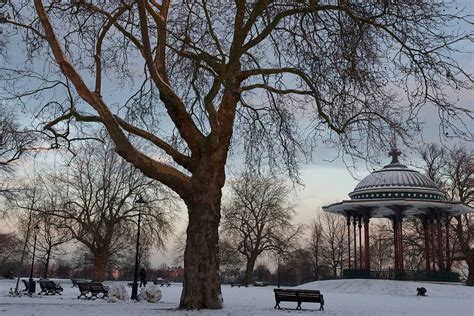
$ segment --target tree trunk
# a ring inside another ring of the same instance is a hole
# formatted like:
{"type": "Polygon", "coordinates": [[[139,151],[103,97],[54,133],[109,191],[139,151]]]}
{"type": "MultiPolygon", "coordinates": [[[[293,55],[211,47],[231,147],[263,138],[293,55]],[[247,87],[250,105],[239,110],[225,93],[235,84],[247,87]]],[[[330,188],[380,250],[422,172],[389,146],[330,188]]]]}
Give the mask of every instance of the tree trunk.
{"type": "Polygon", "coordinates": [[[466,281],[466,285],[469,286],[474,286],[474,249],[471,249],[470,251],[466,253],[466,262],[468,266],[468,276],[466,281]]]}
{"type": "Polygon", "coordinates": [[[104,281],[107,269],[107,265],[109,257],[108,253],[105,251],[98,251],[94,253],[94,270],[93,281],[97,282],[101,282],[104,281]]]}
{"type": "Polygon", "coordinates": [[[185,252],[184,257],[184,277],[183,288],[180,303],[180,308],[185,309],[221,309],[223,306],[218,269],[218,230],[220,218],[221,189],[224,182],[224,173],[222,169],[221,179],[217,179],[210,174],[197,176],[192,191],[185,201],[188,209],[189,223],[187,229],[187,235],[185,252]]]}
{"type": "Polygon", "coordinates": [[[49,248],[46,253],[46,259],[45,263],[44,270],[43,278],[46,279],[48,278],[48,274],[50,259],[51,252],[51,248],[49,248]]]}
{"type": "Polygon", "coordinates": [[[245,273],[243,282],[246,284],[251,284],[252,282],[252,275],[253,273],[256,260],[256,256],[250,256],[248,260],[247,261],[245,273]]]}

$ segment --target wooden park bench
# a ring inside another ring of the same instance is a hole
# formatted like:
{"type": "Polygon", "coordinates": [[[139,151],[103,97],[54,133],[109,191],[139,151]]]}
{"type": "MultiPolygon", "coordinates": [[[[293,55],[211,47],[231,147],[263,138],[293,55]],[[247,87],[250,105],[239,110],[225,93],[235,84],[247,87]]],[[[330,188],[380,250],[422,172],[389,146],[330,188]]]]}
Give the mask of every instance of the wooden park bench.
{"type": "Polygon", "coordinates": [[[240,288],[241,286],[244,287],[248,287],[248,283],[239,283],[231,282],[231,287],[232,287],[236,286],[240,288]]]}
{"type": "Polygon", "coordinates": [[[317,290],[290,289],[274,289],[275,297],[276,304],[274,308],[280,309],[280,302],[286,301],[291,302],[297,302],[296,310],[301,310],[301,303],[304,302],[316,303],[320,303],[320,307],[319,310],[322,311],[324,310],[324,299],[322,294],[317,290]]]}
{"type": "Polygon", "coordinates": [[[168,280],[160,278],[157,279],[152,282],[156,285],[158,285],[159,284],[162,288],[165,284],[167,287],[171,286],[171,284],[168,280]]]}
{"type": "Polygon", "coordinates": [[[60,284],[54,282],[54,281],[46,279],[43,279],[38,281],[38,282],[40,286],[41,290],[38,294],[39,295],[45,294],[46,295],[53,295],[57,294],[61,295],[63,289],[60,284]]]}
{"type": "Polygon", "coordinates": [[[25,289],[21,291],[26,292],[27,292],[29,288],[29,282],[27,280],[23,279],[22,278],[23,285],[24,283],[25,289]]]}
{"type": "Polygon", "coordinates": [[[71,279],[72,285],[72,287],[78,287],[78,283],[81,282],[90,282],[82,279],[71,279]]]}
{"type": "Polygon", "coordinates": [[[88,282],[84,281],[82,282],[78,282],[78,286],[80,293],[80,295],[76,298],[80,299],[83,295],[85,299],[99,298],[99,294],[103,294],[100,298],[104,298],[108,297],[108,292],[109,288],[101,283],[99,282],[88,282]],[[90,293],[90,296],[87,295],[90,293]]]}
{"type": "Polygon", "coordinates": [[[87,295],[91,292],[90,287],[91,282],[86,282],[84,281],[80,282],[78,281],[77,283],[79,291],[80,291],[80,295],[77,297],[78,299],[82,297],[83,295],[87,300],[88,296],[87,295]]]}
{"type": "Polygon", "coordinates": [[[98,282],[91,282],[90,285],[91,298],[98,298],[98,294],[102,294],[101,298],[109,297],[108,296],[108,292],[109,288],[108,286],[104,286],[102,283],[98,282]]]}

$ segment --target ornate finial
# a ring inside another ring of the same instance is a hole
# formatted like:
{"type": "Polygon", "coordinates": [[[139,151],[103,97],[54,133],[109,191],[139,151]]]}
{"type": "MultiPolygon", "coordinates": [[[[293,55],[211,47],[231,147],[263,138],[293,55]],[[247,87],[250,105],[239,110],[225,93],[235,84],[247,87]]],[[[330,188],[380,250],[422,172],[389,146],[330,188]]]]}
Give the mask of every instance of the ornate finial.
{"type": "Polygon", "coordinates": [[[392,158],[392,160],[390,164],[399,164],[398,158],[401,154],[401,152],[395,147],[394,146],[390,152],[389,151],[389,156],[393,157],[392,158]]]}

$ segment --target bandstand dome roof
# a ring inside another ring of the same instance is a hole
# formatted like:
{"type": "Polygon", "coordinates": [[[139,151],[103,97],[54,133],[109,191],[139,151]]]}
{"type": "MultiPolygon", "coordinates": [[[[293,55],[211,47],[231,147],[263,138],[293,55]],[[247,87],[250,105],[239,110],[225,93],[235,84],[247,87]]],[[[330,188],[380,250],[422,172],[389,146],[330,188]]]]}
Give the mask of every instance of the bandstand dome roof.
{"type": "Polygon", "coordinates": [[[399,153],[396,149],[391,152],[392,158],[392,162],[381,169],[373,172],[360,181],[353,191],[348,195],[353,199],[387,198],[404,197],[410,197],[427,199],[444,200],[445,196],[435,183],[426,176],[415,170],[411,169],[404,165],[399,163],[397,157],[399,153]]]}
{"type": "Polygon", "coordinates": [[[359,182],[352,192],[349,193],[350,199],[322,207],[324,211],[343,215],[368,214],[372,217],[388,217],[396,215],[400,211],[403,216],[417,216],[434,212],[443,212],[448,213],[452,216],[464,213],[474,212],[472,208],[459,202],[447,201],[445,195],[434,182],[424,175],[417,171],[409,168],[398,161],[399,151],[395,148],[389,153],[392,158],[391,163],[378,170],[374,171],[359,182]]]}

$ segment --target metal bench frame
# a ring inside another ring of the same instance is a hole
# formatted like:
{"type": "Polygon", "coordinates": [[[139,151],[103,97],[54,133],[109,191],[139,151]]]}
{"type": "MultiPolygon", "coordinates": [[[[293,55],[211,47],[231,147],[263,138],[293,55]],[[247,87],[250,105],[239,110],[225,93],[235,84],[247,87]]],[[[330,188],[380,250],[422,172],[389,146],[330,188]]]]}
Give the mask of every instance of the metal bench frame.
{"type": "Polygon", "coordinates": [[[289,302],[297,302],[296,310],[301,310],[301,302],[316,303],[320,303],[319,311],[324,311],[324,298],[320,291],[316,290],[310,290],[288,289],[274,289],[275,297],[276,304],[274,308],[280,309],[280,302],[286,301],[289,302]]]}

